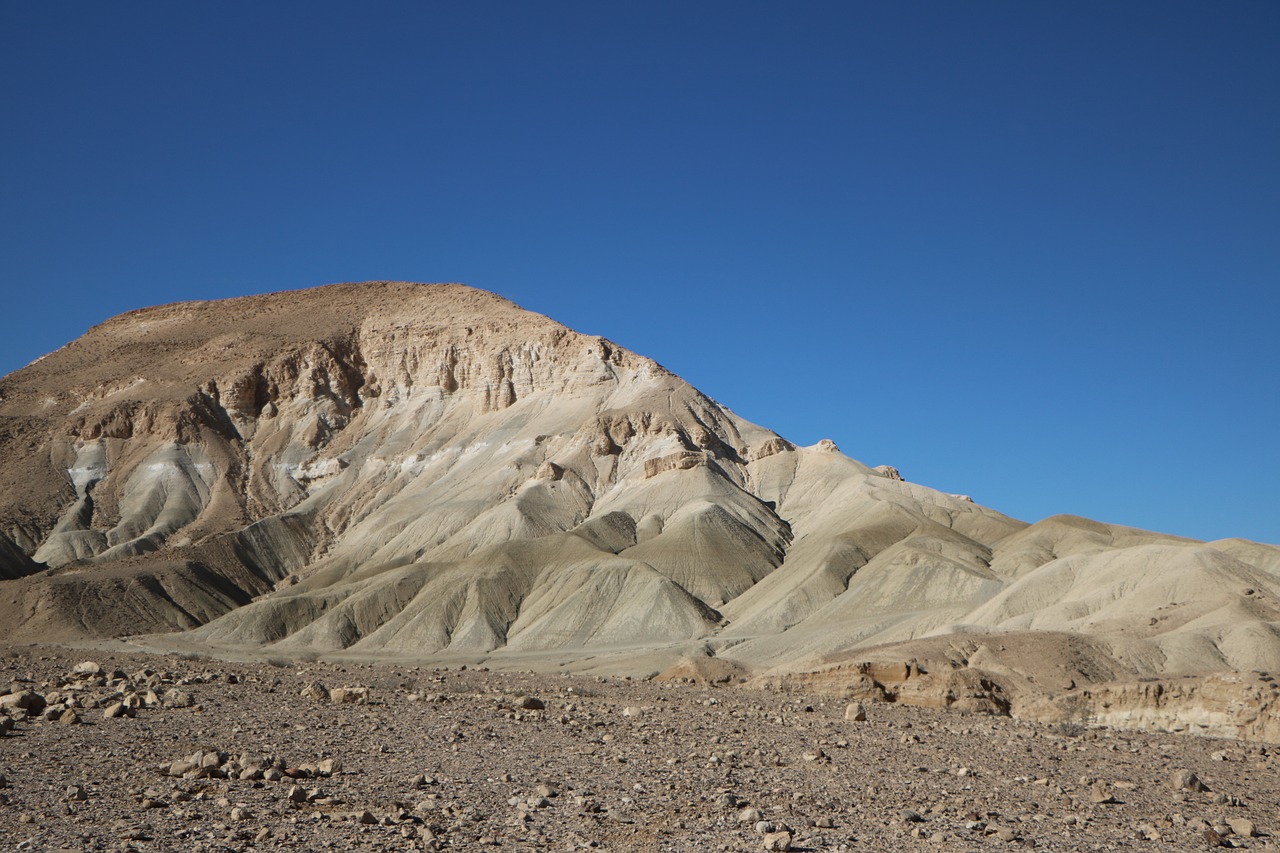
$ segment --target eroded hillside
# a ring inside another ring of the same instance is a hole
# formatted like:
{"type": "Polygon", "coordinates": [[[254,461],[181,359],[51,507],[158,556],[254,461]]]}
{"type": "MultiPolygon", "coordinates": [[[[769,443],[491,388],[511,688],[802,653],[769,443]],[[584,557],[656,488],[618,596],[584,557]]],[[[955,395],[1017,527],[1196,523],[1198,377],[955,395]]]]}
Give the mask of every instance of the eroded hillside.
{"type": "Polygon", "coordinates": [[[802,448],[733,414],[652,361],[470,287],[383,282],[144,309],[115,318],[0,382],[0,630],[10,642],[187,632],[148,642],[276,653],[338,653],[402,659],[462,657],[511,666],[567,665],[647,672],[713,659],[758,678],[835,671],[870,659],[911,661],[947,672],[940,694],[997,693],[1004,709],[1089,684],[1214,671],[1280,669],[1280,549],[1239,539],[1207,544],[1060,515],[1029,526],[971,501],[906,482],[892,468],[868,468],[826,442],[802,448]],[[991,635],[1064,638],[985,658],[955,651],[991,635]],[[1075,658],[1044,651],[1078,646],[1075,658]]]}

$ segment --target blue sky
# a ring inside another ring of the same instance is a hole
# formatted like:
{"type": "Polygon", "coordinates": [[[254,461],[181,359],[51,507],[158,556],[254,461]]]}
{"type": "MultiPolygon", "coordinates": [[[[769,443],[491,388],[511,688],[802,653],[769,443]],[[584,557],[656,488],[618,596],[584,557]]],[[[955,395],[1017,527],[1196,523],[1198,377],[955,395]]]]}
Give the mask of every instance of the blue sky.
{"type": "Polygon", "coordinates": [[[0,178],[0,374],[16,369],[120,311],[153,304],[381,278],[467,282],[654,358],[740,414],[805,445],[830,436],[850,455],[1031,521],[1060,511],[1207,539],[1236,535],[1280,543],[1280,50],[1280,5],[1264,0],[1219,3],[673,3],[5,3],[0,6],[0,178]]]}

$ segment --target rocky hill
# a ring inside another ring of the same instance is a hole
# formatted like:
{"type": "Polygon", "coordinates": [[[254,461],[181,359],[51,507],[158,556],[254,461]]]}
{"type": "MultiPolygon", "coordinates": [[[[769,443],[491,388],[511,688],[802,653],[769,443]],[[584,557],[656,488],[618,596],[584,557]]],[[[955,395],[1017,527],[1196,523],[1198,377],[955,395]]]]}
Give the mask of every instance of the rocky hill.
{"type": "MultiPolygon", "coordinates": [[[[1054,717],[1065,713],[1063,699],[1099,703],[1140,679],[1280,669],[1280,548],[1239,540],[1205,543],[1059,515],[1031,525],[845,457],[830,441],[803,448],[738,417],[651,360],[465,286],[377,282],[138,310],[112,319],[0,382],[0,640],[74,642],[129,635],[154,648],[210,648],[224,653],[482,661],[494,667],[580,669],[812,685],[884,699],[1054,717]]],[[[1275,688],[1249,682],[1230,713],[1200,716],[1200,730],[1253,736],[1266,727],[1275,688]]],[[[1140,712],[1173,728],[1196,714],[1140,712]]]]}

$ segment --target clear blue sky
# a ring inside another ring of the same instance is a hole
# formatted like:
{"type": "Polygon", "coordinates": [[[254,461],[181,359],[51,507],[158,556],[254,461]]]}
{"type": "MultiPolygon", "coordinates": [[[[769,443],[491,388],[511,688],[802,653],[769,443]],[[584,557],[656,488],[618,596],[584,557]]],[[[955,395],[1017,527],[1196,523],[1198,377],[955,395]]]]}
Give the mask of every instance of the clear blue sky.
{"type": "Polygon", "coordinates": [[[22,3],[0,4],[0,290],[0,374],[16,369],[111,315],[143,305],[379,278],[467,282],[655,358],[740,414],[805,445],[830,436],[851,456],[1031,520],[1061,511],[1208,539],[1233,535],[1280,543],[1280,3],[1261,0],[1227,2],[585,3],[22,3]]]}

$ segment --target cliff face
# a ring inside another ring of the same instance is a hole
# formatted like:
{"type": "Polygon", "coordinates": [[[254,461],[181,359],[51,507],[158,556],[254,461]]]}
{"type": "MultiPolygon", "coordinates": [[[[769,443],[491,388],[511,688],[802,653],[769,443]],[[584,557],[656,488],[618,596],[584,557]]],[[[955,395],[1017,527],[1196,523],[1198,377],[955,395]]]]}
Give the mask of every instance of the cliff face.
{"type": "Polygon", "coordinates": [[[85,337],[3,380],[3,415],[18,427],[4,432],[6,455],[21,464],[5,466],[6,479],[38,487],[37,493],[9,491],[2,512],[5,536],[27,548],[38,542],[35,559],[56,567],[78,560],[133,556],[172,542],[178,529],[192,542],[288,511],[347,466],[351,449],[413,423],[425,430],[441,420],[462,422],[508,408],[523,397],[606,380],[615,368],[634,371],[619,349],[584,338],[490,295],[462,287],[342,286],[304,293],[155,308],[127,314],[93,329],[85,337]]]}
{"type": "MultiPolygon", "coordinates": [[[[735,416],[650,360],[466,286],[383,282],[144,309],[114,318],[0,383],[0,634],[10,639],[58,639],[195,629],[185,640],[202,644],[408,656],[489,655],[517,660],[558,652],[579,659],[610,649],[670,657],[716,655],[759,673],[820,670],[872,646],[895,649],[927,637],[1039,631],[1091,637],[1107,676],[1280,666],[1280,549],[1234,540],[1210,545],[1063,516],[1028,526],[961,497],[913,485],[888,466],[870,470],[825,441],[806,449],[735,416]]],[[[1026,675],[1043,669],[1041,657],[998,664],[1026,675]]]]}

